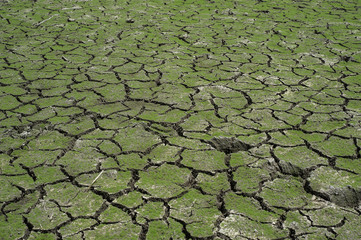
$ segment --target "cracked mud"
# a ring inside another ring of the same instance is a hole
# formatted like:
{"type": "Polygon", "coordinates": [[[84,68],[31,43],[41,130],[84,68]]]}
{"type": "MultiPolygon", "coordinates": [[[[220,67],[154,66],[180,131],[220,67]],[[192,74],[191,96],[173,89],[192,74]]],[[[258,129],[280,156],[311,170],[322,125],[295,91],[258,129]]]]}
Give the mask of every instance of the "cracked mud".
{"type": "Polygon", "coordinates": [[[70,0],[66,1],[40,0],[1,0],[0,5],[0,185],[0,239],[230,239],[361,239],[361,88],[360,5],[358,1],[287,0],[283,1],[244,1],[176,0],[170,1],[70,0]]]}

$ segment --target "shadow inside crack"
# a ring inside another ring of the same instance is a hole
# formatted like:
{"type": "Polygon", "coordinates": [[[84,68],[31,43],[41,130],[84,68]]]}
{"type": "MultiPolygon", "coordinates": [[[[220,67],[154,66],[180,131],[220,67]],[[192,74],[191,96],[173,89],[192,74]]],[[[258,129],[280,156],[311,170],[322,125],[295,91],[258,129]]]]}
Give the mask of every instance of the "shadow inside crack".
{"type": "Polygon", "coordinates": [[[241,141],[234,137],[230,138],[231,137],[213,137],[208,143],[217,150],[223,152],[227,154],[242,151],[246,151],[252,148],[252,146],[248,144],[241,141]]]}
{"type": "Polygon", "coordinates": [[[361,189],[355,189],[350,186],[349,186],[342,188],[330,187],[329,190],[325,191],[324,193],[329,196],[330,200],[330,202],[332,202],[342,207],[357,207],[360,205],[361,199],[361,189]]]}

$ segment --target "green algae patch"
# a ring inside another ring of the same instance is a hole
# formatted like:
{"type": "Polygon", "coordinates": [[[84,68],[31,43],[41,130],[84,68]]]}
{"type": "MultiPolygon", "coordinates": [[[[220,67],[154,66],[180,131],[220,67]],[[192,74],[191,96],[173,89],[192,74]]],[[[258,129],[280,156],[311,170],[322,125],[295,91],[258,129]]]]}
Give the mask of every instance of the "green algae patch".
{"type": "Polygon", "coordinates": [[[220,214],[216,206],[216,201],[215,197],[201,194],[196,190],[193,189],[178,199],[172,200],[169,204],[171,207],[171,213],[175,218],[180,219],[188,223],[187,229],[193,236],[200,237],[204,237],[209,236],[213,234],[214,227],[214,223],[220,214]]]}
{"type": "Polygon", "coordinates": [[[298,146],[300,147],[284,148],[276,148],[275,153],[276,156],[280,159],[286,162],[288,162],[292,164],[301,168],[308,168],[319,165],[320,164],[326,164],[328,163],[327,159],[321,157],[316,153],[303,146],[298,146]]]}
{"type": "Polygon", "coordinates": [[[149,159],[154,163],[170,162],[174,162],[179,159],[178,152],[179,154],[180,148],[172,146],[168,146],[163,144],[160,145],[158,145],[155,149],[154,148],[150,154],[146,155],[148,159],[149,159]]]}
{"type": "Polygon", "coordinates": [[[348,215],[347,219],[350,219],[344,225],[339,228],[338,229],[338,235],[341,239],[344,238],[352,238],[356,239],[361,238],[361,234],[358,230],[361,223],[360,217],[352,215],[348,215]]]}
{"type": "Polygon", "coordinates": [[[128,125],[128,118],[121,116],[113,116],[115,117],[111,117],[98,120],[99,126],[104,130],[112,130],[119,129],[119,127],[123,127],[127,125],[128,125]]]}
{"type": "Polygon", "coordinates": [[[34,225],[35,228],[49,229],[53,229],[54,228],[60,224],[67,221],[69,219],[67,215],[58,208],[56,204],[48,199],[47,200],[43,200],[39,202],[35,208],[26,216],[30,222],[34,225]]]}
{"type": "Polygon", "coordinates": [[[105,130],[95,129],[95,130],[90,132],[90,133],[83,135],[82,134],[82,139],[90,140],[93,139],[110,139],[115,133],[114,131],[110,130],[105,130]]]}
{"type": "Polygon", "coordinates": [[[95,129],[95,127],[94,123],[91,118],[86,117],[82,117],[84,118],[77,119],[65,125],[59,127],[59,129],[60,129],[66,132],[70,135],[77,135],[90,132],[91,131],[95,129]]]}
{"type": "MultiPolygon", "coordinates": [[[[149,202],[137,209],[138,217],[139,218],[147,219],[151,220],[162,219],[162,218],[164,214],[164,209],[163,205],[165,205],[161,202],[149,202]]],[[[141,223],[141,220],[140,221],[141,223]]]]}
{"type": "Polygon", "coordinates": [[[210,146],[207,144],[195,139],[186,138],[182,137],[170,137],[166,139],[173,145],[175,145],[179,147],[193,150],[200,149],[210,149],[210,146]]]}
{"type": "Polygon", "coordinates": [[[272,206],[277,206],[275,207],[284,206],[290,208],[294,208],[301,207],[305,206],[311,201],[312,195],[306,193],[302,186],[303,186],[302,182],[301,182],[296,179],[277,179],[271,182],[266,182],[264,188],[260,196],[262,197],[272,206]]]}
{"type": "Polygon", "coordinates": [[[270,134],[272,138],[270,142],[275,143],[284,146],[296,146],[304,143],[303,137],[301,136],[302,132],[298,132],[294,131],[290,130],[292,131],[284,131],[283,134],[280,132],[275,132],[270,134]]]}
{"type": "Polygon", "coordinates": [[[49,195],[44,200],[58,199],[58,203],[62,205],[67,206],[67,211],[75,217],[79,216],[92,215],[94,209],[99,209],[103,202],[103,198],[85,189],[79,189],[71,184],[63,183],[57,183],[59,184],[50,185],[44,188],[49,195]]]}
{"type": "Polygon", "coordinates": [[[26,93],[26,92],[27,91],[22,88],[18,87],[15,85],[16,86],[12,86],[0,87],[0,93],[1,95],[6,94],[14,95],[17,96],[22,95],[26,93]]]}
{"type": "Polygon", "coordinates": [[[186,182],[186,181],[190,171],[186,169],[179,168],[173,165],[164,164],[159,167],[152,167],[143,172],[140,173],[140,180],[135,184],[139,187],[144,189],[152,195],[152,196],[165,198],[177,195],[184,191],[183,187],[180,186],[186,182]]]}
{"type": "Polygon", "coordinates": [[[37,112],[37,109],[35,105],[30,104],[26,104],[26,105],[21,106],[15,110],[14,111],[19,113],[26,114],[33,114],[37,112]]]}
{"type": "Polygon", "coordinates": [[[105,157],[94,148],[92,147],[75,147],[75,149],[71,151],[66,152],[61,158],[57,160],[57,164],[61,164],[64,165],[68,172],[75,175],[84,171],[88,171],[93,170],[98,163],[105,157]]]}
{"type": "Polygon", "coordinates": [[[186,114],[186,113],[180,110],[174,109],[176,110],[167,111],[164,113],[162,113],[160,114],[155,111],[150,112],[146,112],[140,115],[141,118],[145,120],[153,120],[159,122],[177,123],[178,122],[187,115],[186,114]]]}
{"type": "Polygon", "coordinates": [[[269,224],[261,222],[254,221],[240,215],[235,214],[231,214],[221,223],[220,228],[220,232],[229,236],[233,239],[241,239],[245,237],[248,238],[257,238],[266,240],[267,239],[282,238],[287,237],[288,231],[279,229],[269,224]]]}
{"type": "Polygon", "coordinates": [[[103,96],[105,97],[103,99],[106,101],[112,102],[119,101],[123,99],[124,99],[125,94],[124,87],[122,84],[108,84],[105,86],[101,86],[103,87],[96,88],[96,92],[97,92],[103,96]]]}
{"type": "Polygon", "coordinates": [[[5,152],[11,149],[15,149],[20,148],[24,143],[25,145],[26,139],[22,139],[9,137],[4,135],[1,135],[0,142],[0,150],[4,152],[5,152]]]}
{"type": "Polygon", "coordinates": [[[36,177],[36,183],[40,185],[41,184],[56,182],[65,178],[65,176],[61,171],[59,167],[41,166],[43,167],[38,167],[34,169],[34,173],[36,177]]]}
{"type": "Polygon", "coordinates": [[[182,225],[170,218],[169,223],[170,224],[163,222],[165,221],[154,221],[150,222],[149,227],[148,233],[147,234],[147,238],[152,239],[160,239],[164,240],[169,239],[185,239],[185,237],[182,231],[182,225]]]}
{"type": "Polygon", "coordinates": [[[18,102],[16,98],[10,95],[5,95],[1,96],[0,97],[0,109],[3,110],[9,110],[13,109],[17,107],[22,103],[18,102]]]}
{"type": "MultiPolygon", "coordinates": [[[[131,173],[129,172],[122,172],[115,170],[110,170],[105,170],[99,178],[98,177],[96,183],[92,185],[97,189],[108,192],[109,194],[116,193],[123,190],[128,187],[128,182],[130,181],[131,177],[131,173]]],[[[94,180],[98,175],[99,174],[92,174],[91,178],[93,182],[94,180]]],[[[87,182],[87,185],[91,184],[91,182],[87,182]]],[[[79,181],[81,181],[80,178],[79,181]]]]}
{"type": "Polygon", "coordinates": [[[211,150],[209,151],[199,151],[187,150],[182,153],[183,158],[182,163],[185,165],[192,168],[207,171],[213,171],[218,170],[225,169],[227,168],[225,164],[224,165],[224,160],[225,154],[218,151],[211,150]]]}
{"type": "Polygon", "coordinates": [[[264,210],[258,202],[252,198],[244,197],[232,192],[230,192],[226,194],[225,198],[225,202],[226,208],[232,209],[231,212],[233,214],[241,214],[253,220],[253,221],[262,222],[272,222],[277,220],[278,216],[274,213],[264,210]]]}
{"type": "Polygon", "coordinates": [[[60,150],[50,151],[43,151],[35,150],[31,151],[27,150],[17,150],[12,153],[12,156],[17,157],[16,162],[16,163],[24,165],[31,168],[35,167],[43,163],[47,163],[49,164],[55,161],[57,157],[60,153],[60,150]]]}
{"type": "Polygon", "coordinates": [[[5,176],[0,176],[0,183],[3,189],[0,194],[0,200],[1,202],[5,202],[13,199],[17,197],[21,194],[21,191],[17,188],[11,184],[5,176]]]}
{"type": "Polygon", "coordinates": [[[319,143],[315,143],[314,145],[323,152],[330,156],[344,157],[345,156],[356,156],[357,152],[356,147],[352,139],[344,139],[336,137],[331,137],[325,141],[319,143]]]}
{"type": "Polygon", "coordinates": [[[143,194],[139,192],[135,191],[131,191],[133,192],[127,193],[114,200],[115,203],[118,203],[129,208],[133,208],[138,206],[142,204],[143,202],[143,194]]]}
{"type": "Polygon", "coordinates": [[[56,236],[54,234],[48,233],[38,233],[32,232],[29,237],[29,239],[34,240],[32,239],[41,240],[56,240],[56,236]]]}
{"type": "Polygon", "coordinates": [[[98,146],[100,150],[104,152],[108,155],[116,155],[120,153],[121,152],[121,148],[120,145],[108,140],[105,140],[98,146]]]}
{"type": "Polygon", "coordinates": [[[77,219],[73,221],[72,221],[63,227],[58,231],[66,237],[68,236],[71,237],[75,233],[77,233],[86,229],[88,229],[95,225],[96,225],[96,220],[92,219],[77,219]]]}
{"type": "Polygon", "coordinates": [[[238,182],[237,183],[236,188],[243,192],[254,192],[258,191],[260,186],[259,185],[260,182],[269,178],[269,174],[266,170],[259,168],[240,167],[234,172],[233,177],[234,175],[234,181],[238,182]]]}
{"type": "Polygon", "coordinates": [[[204,191],[207,193],[215,195],[221,193],[219,192],[224,192],[230,189],[228,179],[225,173],[219,173],[214,176],[209,175],[201,173],[199,173],[196,179],[197,183],[202,189],[204,191]]]}
{"type": "Polygon", "coordinates": [[[312,187],[319,190],[325,190],[329,188],[330,187],[339,187],[341,188],[349,186],[355,188],[356,188],[360,187],[361,179],[359,175],[354,173],[350,173],[346,171],[338,170],[333,169],[329,167],[321,167],[319,168],[313,172],[310,178],[311,186],[312,187]],[[332,178],[328,177],[330,176],[334,176],[332,178]]]}
{"type": "Polygon", "coordinates": [[[351,159],[341,158],[337,158],[336,165],[338,167],[342,169],[354,172],[359,175],[361,174],[361,159],[351,159]]]}
{"type": "Polygon", "coordinates": [[[145,151],[150,147],[160,142],[160,140],[158,136],[154,135],[147,131],[142,127],[142,126],[138,125],[133,127],[121,129],[119,130],[117,135],[115,135],[114,140],[118,142],[124,151],[145,151]]]}
{"type": "Polygon", "coordinates": [[[236,152],[238,153],[233,153],[231,154],[230,165],[232,167],[237,167],[239,166],[251,164],[260,161],[260,159],[252,155],[248,152],[236,152]]]}
{"type": "Polygon", "coordinates": [[[27,228],[23,223],[23,220],[21,215],[17,214],[12,214],[8,216],[7,221],[5,221],[5,216],[1,216],[0,219],[0,238],[3,239],[17,239],[22,237],[27,228]],[[16,231],[13,230],[16,229],[16,231]]]}
{"type": "Polygon", "coordinates": [[[0,239],[117,239],[263,239],[361,239],[359,208],[361,199],[360,178],[360,53],[360,30],[356,1],[286,1],[281,4],[276,1],[217,1],[175,0],[170,3],[161,0],[119,2],[115,1],[44,1],[1,0],[0,88],[0,182],[3,186],[0,193],[0,239]]]}
{"type": "Polygon", "coordinates": [[[125,169],[136,169],[140,170],[144,168],[149,163],[147,158],[139,156],[139,154],[131,153],[132,154],[121,155],[117,156],[117,161],[122,168],[125,169]]]}
{"type": "Polygon", "coordinates": [[[106,209],[105,210],[99,218],[100,218],[100,220],[107,222],[112,222],[116,223],[123,224],[131,222],[131,218],[130,217],[126,212],[122,211],[118,208],[108,204],[109,203],[105,204],[106,209]]]}
{"type": "Polygon", "coordinates": [[[8,215],[20,215],[27,214],[32,207],[35,206],[38,201],[39,194],[37,193],[30,193],[20,199],[18,199],[9,204],[5,205],[5,206],[3,209],[4,212],[10,212],[12,213],[8,215]]]}
{"type": "Polygon", "coordinates": [[[122,239],[137,240],[141,227],[135,225],[130,222],[118,222],[120,223],[106,224],[101,224],[95,227],[93,231],[85,231],[85,237],[88,239],[96,240],[97,239],[106,239],[113,240],[122,239]]]}
{"type": "Polygon", "coordinates": [[[126,106],[121,103],[117,102],[116,103],[104,104],[98,104],[87,108],[89,111],[94,112],[103,116],[109,115],[115,113],[122,112],[128,109],[126,106]]]}

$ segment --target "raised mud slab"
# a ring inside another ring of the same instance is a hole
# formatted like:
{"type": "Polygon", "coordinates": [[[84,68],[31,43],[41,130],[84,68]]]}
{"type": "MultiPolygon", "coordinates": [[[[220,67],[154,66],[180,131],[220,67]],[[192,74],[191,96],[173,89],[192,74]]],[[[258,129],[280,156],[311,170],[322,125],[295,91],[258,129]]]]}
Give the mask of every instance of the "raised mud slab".
{"type": "Polygon", "coordinates": [[[200,0],[141,1],[105,0],[0,0],[0,240],[17,239],[155,239],[196,239],[201,240],[268,239],[361,239],[361,62],[360,1],[289,0],[279,1],[251,0],[220,1],[200,0]]]}

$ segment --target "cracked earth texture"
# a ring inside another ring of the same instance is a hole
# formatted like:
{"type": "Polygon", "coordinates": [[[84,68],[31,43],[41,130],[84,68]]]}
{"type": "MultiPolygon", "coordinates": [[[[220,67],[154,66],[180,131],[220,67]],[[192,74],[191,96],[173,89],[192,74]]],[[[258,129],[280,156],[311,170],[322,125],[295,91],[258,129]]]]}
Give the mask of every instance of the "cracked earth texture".
{"type": "Polygon", "coordinates": [[[0,239],[220,239],[361,239],[361,91],[360,2],[356,0],[343,1],[299,0],[262,1],[156,0],[147,1],[99,0],[64,1],[46,0],[1,0],[0,52],[0,239]]]}

